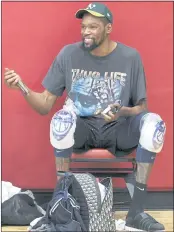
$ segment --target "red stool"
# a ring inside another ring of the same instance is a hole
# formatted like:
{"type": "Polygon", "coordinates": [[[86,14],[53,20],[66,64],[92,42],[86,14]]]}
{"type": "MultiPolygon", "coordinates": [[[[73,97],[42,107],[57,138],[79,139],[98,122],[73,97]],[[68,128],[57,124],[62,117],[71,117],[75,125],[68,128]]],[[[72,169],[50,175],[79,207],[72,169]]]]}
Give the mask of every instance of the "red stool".
{"type": "Polygon", "coordinates": [[[71,158],[71,163],[73,164],[82,163],[89,164],[84,166],[86,167],[80,167],[80,165],[77,165],[77,167],[71,167],[71,171],[74,172],[88,172],[96,176],[101,177],[105,176],[120,177],[124,177],[128,174],[133,172],[136,170],[136,166],[135,155],[133,152],[136,148],[125,151],[118,151],[116,152],[116,156],[112,155],[108,150],[102,149],[92,149],[84,153],[78,154],[73,154],[71,158]],[[101,164],[107,164],[105,163],[110,163],[114,164],[114,167],[103,167],[101,168],[101,164]],[[89,163],[96,164],[95,167],[92,167],[89,163]],[[120,165],[124,163],[124,164],[127,163],[127,165],[120,165]]]}

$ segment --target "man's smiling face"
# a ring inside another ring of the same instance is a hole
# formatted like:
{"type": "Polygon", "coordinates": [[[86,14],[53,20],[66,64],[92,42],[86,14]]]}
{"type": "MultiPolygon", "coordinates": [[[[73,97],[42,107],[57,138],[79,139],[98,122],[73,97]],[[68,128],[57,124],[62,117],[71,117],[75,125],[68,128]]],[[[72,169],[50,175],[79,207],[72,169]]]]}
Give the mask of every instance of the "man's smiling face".
{"type": "Polygon", "coordinates": [[[107,36],[106,29],[106,24],[105,24],[103,19],[96,17],[88,13],[84,14],[84,15],[82,19],[81,28],[81,32],[84,49],[91,51],[96,48],[100,46],[105,40],[107,36]]]}

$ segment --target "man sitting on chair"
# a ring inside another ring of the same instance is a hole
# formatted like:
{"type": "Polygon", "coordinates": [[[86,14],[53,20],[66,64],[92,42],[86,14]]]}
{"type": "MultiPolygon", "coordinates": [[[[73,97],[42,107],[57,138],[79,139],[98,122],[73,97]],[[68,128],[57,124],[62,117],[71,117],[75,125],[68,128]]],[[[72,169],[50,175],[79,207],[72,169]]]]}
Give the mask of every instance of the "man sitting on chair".
{"type": "MultiPolygon", "coordinates": [[[[131,205],[126,218],[126,230],[133,230],[137,229],[149,231],[164,230],[164,226],[158,222],[148,214],[144,213],[144,204],[146,195],[147,181],[157,154],[162,150],[166,128],[164,122],[158,114],[148,112],[146,96],[146,86],[145,75],[141,58],[137,50],[127,46],[119,42],[113,41],[108,37],[112,31],[113,17],[111,12],[104,4],[98,3],[91,3],[84,9],[80,9],[76,14],[76,18],[82,19],[81,26],[82,42],[71,44],[64,47],[56,57],[43,81],[43,85],[46,90],[42,93],[36,93],[27,87],[27,94],[23,96],[31,106],[35,110],[42,115],[48,114],[56,101],[63,93],[66,88],[68,95],[64,107],[59,111],[55,113],[51,121],[50,128],[50,135],[51,143],[54,147],[56,166],[59,176],[69,170],[69,159],[73,151],[76,152],[83,152],[93,148],[104,148],[116,156],[116,150],[126,150],[132,148],[136,148],[136,156],[137,168],[136,183],[134,187],[134,192],[131,205]]],[[[22,81],[20,76],[13,70],[5,69],[5,82],[9,88],[19,88],[19,81],[22,81]]]]}

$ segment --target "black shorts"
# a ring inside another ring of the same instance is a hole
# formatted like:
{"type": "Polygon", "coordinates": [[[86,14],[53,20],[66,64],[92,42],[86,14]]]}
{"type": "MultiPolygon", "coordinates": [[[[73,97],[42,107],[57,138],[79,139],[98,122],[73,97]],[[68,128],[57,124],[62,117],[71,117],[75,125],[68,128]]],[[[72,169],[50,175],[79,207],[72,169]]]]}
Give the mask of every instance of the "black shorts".
{"type": "Polygon", "coordinates": [[[115,155],[117,150],[125,151],[138,146],[140,136],[140,132],[139,128],[141,119],[145,112],[141,113],[141,114],[123,119],[118,122],[114,121],[109,123],[107,123],[101,118],[92,117],[88,118],[84,118],[80,117],[77,119],[76,128],[75,135],[74,133],[75,143],[73,148],[73,152],[78,153],[82,153],[94,148],[101,148],[106,149],[115,155]]]}

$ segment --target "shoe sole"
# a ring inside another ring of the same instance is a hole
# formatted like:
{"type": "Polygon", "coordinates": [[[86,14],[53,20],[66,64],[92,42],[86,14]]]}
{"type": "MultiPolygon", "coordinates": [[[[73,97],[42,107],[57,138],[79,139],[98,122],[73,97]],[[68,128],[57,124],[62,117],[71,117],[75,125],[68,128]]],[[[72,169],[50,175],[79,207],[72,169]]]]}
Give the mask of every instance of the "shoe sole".
{"type": "Polygon", "coordinates": [[[145,231],[143,230],[142,230],[131,227],[125,225],[125,226],[124,230],[127,231],[134,231],[132,232],[137,231],[145,231]]]}
{"type": "MultiPolygon", "coordinates": [[[[138,231],[142,231],[147,232],[144,230],[142,230],[131,227],[125,225],[125,226],[124,230],[127,231],[133,231],[131,232],[138,231]]],[[[156,232],[165,232],[165,230],[155,230],[157,231],[153,231],[156,232]]]]}

